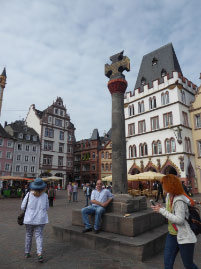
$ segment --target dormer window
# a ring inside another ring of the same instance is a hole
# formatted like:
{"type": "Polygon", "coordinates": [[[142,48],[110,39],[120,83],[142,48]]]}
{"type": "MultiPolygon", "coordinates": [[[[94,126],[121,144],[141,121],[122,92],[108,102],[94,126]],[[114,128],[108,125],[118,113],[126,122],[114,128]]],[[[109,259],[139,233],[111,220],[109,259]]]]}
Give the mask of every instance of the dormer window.
{"type": "Polygon", "coordinates": [[[154,57],[152,61],[152,66],[156,65],[158,61],[158,60],[154,57]]]}
{"type": "Polygon", "coordinates": [[[162,69],[161,73],[161,77],[163,77],[167,75],[167,71],[164,69],[162,69]]]}
{"type": "Polygon", "coordinates": [[[55,108],[55,114],[58,114],[58,110],[59,109],[55,108]]]}
{"type": "Polygon", "coordinates": [[[18,138],[23,139],[23,133],[19,133],[18,136],[18,138]]]}
{"type": "Polygon", "coordinates": [[[26,140],[30,140],[30,135],[26,135],[26,140]]]}
{"type": "Polygon", "coordinates": [[[146,83],[146,80],[143,76],[141,80],[141,84],[143,87],[146,83]]]}

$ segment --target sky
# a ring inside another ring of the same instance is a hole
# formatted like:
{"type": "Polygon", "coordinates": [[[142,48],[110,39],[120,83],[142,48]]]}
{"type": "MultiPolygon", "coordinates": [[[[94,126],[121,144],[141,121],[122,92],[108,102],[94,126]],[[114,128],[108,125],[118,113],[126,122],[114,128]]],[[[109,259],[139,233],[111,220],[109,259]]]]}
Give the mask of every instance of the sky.
{"type": "Polygon", "coordinates": [[[128,85],[127,91],[133,91],[143,55],[171,42],[174,48],[184,76],[197,85],[200,85],[201,59],[200,53],[201,49],[201,1],[197,0],[123,0],[5,0],[0,0],[1,7],[0,26],[0,73],[6,66],[7,76],[7,83],[4,93],[2,111],[0,121],[3,126],[5,121],[9,123],[26,118],[30,105],[35,104],[36,109],[43,110],[53,103],[59,95],[62,98],[72,122],[76,127],[75,135],[77,140],[90,138],[93,130],[97,127],[101,136],[111,128],[111,96],[107,87],[108,78],[104,76],[104,65],[110,62],[109,57],[123,50],[125,55],[129,57],[131,62],[131,71],[125,74],[128,85]]]}

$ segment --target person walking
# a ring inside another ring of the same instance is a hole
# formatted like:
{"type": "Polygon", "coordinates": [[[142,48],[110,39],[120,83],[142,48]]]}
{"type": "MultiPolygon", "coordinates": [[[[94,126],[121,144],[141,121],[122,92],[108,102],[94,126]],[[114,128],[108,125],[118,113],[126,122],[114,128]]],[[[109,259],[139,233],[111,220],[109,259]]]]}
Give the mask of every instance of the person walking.
{"type": "Polygon", "coordinates": [[[51,185],[48,190],[48,194],[49,204],[50,207],[53,207],[53,203],[55,196],[55,190],[52,185],[51,185]]]}
{"type": "Polygon", "coordinates": [[[173,269],[174,262],[178,252],[180,251],[180,253],[184,267],[184,268],[189,269],[198,269],[198,267],[194,264],[193,259],[195,243],[198,241],[194,233],[191,229],[188,223],[189,213],[188,205],[190,205],[190,200],[184,195],[184,191],[180,179],[174,175],[167,175],[162,178],[162,182],[164,190],[167,194],[166,199],[166,208],[162,207],[159,203],[155,206],[151,206],[154,212],[162,214],[166,218],[168,219],[168,234],[166,238],[164,253],[164,269],[173,269]]]}
{"type": "Polygon", "coordinates": [[[68,182],[70,183],[67,185],[67,189],[69,204],[71,202],[72,192],[72,182],[68,182]]]}
{"type": "Polygon", "coordinates": [[[46,185],[41,178],[36,178],[30,185],[30,192],[28,192],[22,202],[21,207],[22,210],[25,210],[26,204],[27,202],[27,206],[24,218],[24,223],[26,228],[25,245],[25,257],[28,258],[30,257],[32,242],[33,233],[35,233],[36,245],[37,249],[38,259],[39,262],[43,262],[42,250],[43,238],[43,230],[46,223],[48,223],[48,216],[47,211],[49,207],[48,198],[47,194],[45,192],[46,185]]]}
{"type": "Polygon", "coordinates": [[[82,209],[82,217],[85,228],[82,232],[84,233],[92,231],[92,228],[90,222],[89,224],[89,219],[88,215],[94,215],[95,213],[94,232],[95,234],[99,233],[100,229],[101,222],[102,216],[105,212],[107,207],[111,201],[112,201],[113,197],[112,193],[108,190],[106,189],[102,189],[102,182],[101,180],[97,180],[96,187],[97,188],[93,190],[91,196],[91,204],[93,204],[87,207],[83,208],[82,209]]]}
{"type": "Polygon", "coordinates": [[[77,182],[75,182],[72,188],[73,188],[73,202],[77,202],[78,186],[77,182]]]}
{"type": "Polygon", "coordinates": [[[163,203],[165,203],[165,198],[163,194],[163,188],[161,183],[159,181],[157,185],[158,192],[157,197],[155,201],[158,202],[160,195],[163,200],[163,203]]]}

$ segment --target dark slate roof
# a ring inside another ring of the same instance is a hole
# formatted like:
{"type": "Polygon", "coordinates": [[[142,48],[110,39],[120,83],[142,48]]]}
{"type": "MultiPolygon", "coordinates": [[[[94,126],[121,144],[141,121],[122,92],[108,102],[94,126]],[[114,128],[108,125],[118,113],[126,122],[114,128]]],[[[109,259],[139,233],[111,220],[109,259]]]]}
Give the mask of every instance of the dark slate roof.
{"type": "Polygon", "coordinates": [[[98,140],[99,138],[99,134],[98,129],[94,129],[92,135],[90,139],[93,140],[98,140]]]}
{"type": "Polygon", "coordinates": [[[176,71],[182,73],[181,69],[174,50],[172,43],[170,43],[154,51],[143,56],[143,57],[138,75],[135,87],[135,89],[140,88],[142,92],[143,91],[143,87],[141,84],[142,77],[143,78],[147,79],[146,80],[145,86],[148,82],[149,88],[154,86],[152,85],[153,81],[159,79],[160,83],[164,82],[163,81],[163,77],[161,77],[161,72],[163,69],[172,76],[172,71],[176,71]],[[153,59],[157,60],[157,64],[153,65],[152,64],[153,59]]]}
{"type": "Polygon", "coordinates": [[[42,118],[43,114],[43,111],[42,111],[35,109],[36,113],[39,118],[42,118]]]}
{"type": "Polygon", "coordinates": [[[19,121],[16,121],[13,123],[7,125],[9,126],[13,129],[14,135],[15,136],[17,137],[17,134],[20,133],[27,134],[31,136],[31,135],[33,136],[37,136],[38,138],[38,133],[32,128],[29,127],[24,124],[24,121],[23,121],[17,120],[19,121]]]}
{"type": "Polygon", "coordinates": [[[2,126],[0,123],[0,137],[12,139],[14,138],[8,134],[2,126]]]}
{"type": "Polygon", "coordinates": [[[8,77],[6,75],[6,69],[5,66],[1,75],[2,76],[8,77]]]}

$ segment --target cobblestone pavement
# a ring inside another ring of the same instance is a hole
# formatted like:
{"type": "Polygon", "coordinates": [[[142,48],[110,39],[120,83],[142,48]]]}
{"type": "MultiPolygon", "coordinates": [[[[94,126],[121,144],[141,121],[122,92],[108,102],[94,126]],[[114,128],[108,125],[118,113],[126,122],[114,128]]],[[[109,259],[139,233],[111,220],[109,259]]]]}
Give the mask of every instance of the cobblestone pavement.
{"type": "MultiPolygon", "coordinates": [[[[113,269],[132,269],[130,268],[142,269],[146,268],[152,269],[163,268],[163,252],[143,263],[121,258],[116,256],[112,256],[96,251],[76,247],[72,247],[69,243],[59,242],[52,235],[51,224],[62,224],[64,227],[71,224],[71,210],[77,208],[82,208],[85,203],[83,193],[79,189],[78,202],[74,202],[68,203],[65,190],[57,192],[57,198],[54,202],[54,207],[49,209],[49,217],[50,223],[45,226],[44,235],[44,264],[38,264],[37,260],[35,242],[34,238],[31,256],[28,260],[24,258],[24,248],[25,226],[19,226],[16,221],[17,217],[20,212],[20,207],[21,201],[18,199],[0,199],[0,268],[5,269],[32,268],[57,269],[63,268],[78,269],[100,269],[104,268],[113,269]]],[[[196,243],[195,256],[195,262],[201,269],[201,238],[200,236],[197,245],[196,243]]],[[[179,254],[178,256],[174,268],[177,269],[183,268],[179,254]]],[[[201,200],[201,196],[195,198],[201,200]]]]}

